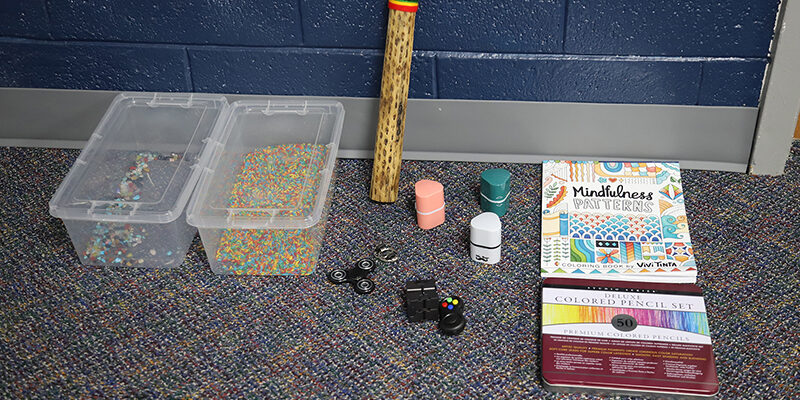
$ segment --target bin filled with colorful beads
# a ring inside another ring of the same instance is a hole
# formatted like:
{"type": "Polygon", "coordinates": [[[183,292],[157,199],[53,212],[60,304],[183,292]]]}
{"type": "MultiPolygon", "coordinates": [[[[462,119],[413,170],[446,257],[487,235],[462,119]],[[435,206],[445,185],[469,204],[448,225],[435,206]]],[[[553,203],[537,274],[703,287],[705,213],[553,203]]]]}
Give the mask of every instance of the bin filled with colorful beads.
{"type": "Polygon", "coordinates": [[[139,267],[173,267],[181,264],[197,231],[186,220],[186,209],[191,195],[207,162],[221,129],[216,126],[229,107],[224,96],[199,94],[122,93],[116,97],[86,146],[50,202],[50,213],[62,220],[72,241],[78,260],[86,265],[139,267]]]}
{"type": "Polygon", "coordinates": [[[330,200],[329,192],[333,186],[333,170],[345,110],[336,102],[297,102],[288,101],[266,103],[234,102],[223,139],[227,140],[217,154],[216,160],[200,179],[197,197],[188,210],[188,222],[198,227],[212,270],[218,274],[255,275],[308,275],[314,271],[322,245],[330,200]]]}
{"type": "MultiPolygon", "coordinates": [[[[294,216],[307,214],[316,202],[316,192],[308,189],[318,185],[326,151],[325,146],[306,144],[292,144],[261,148],[245,155],[241,170],[236,179],[230,196],[229,205],[231,209],[240,209],[240,216],[256,216],[270,209],[276,215],[294,216]]],[[[278,275],[306,275],[312,272],[319,250],[321,230],[324,224],[317,224],[307,229],[224,229],[216,255],[216,260],[224,271],[236,274],[278,275]]]]}

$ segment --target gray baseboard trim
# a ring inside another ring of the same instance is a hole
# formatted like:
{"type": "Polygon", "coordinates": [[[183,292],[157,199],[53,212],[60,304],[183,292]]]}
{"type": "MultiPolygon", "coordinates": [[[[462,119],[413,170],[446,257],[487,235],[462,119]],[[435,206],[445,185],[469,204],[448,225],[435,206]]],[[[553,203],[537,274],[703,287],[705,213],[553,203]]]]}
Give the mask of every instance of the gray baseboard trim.
{"type": "MultiPolygon", "coordinates": [[[[403,159],[412,160],[441,161],[486,162],[533,163],[540,163],[545,160],[552,159],[594,160],[594,158],[551,155],[533,155],[505,154],[501,157],[496,154],[467,153],[427,152],[403,151],[403,159]]],[[[0,146],[17,147],[57,148],[81,149],[87,141],[71,140],[12,139],[0,139],[0,146]]],[[[693,169],[727,171],[743,172],[747,166],[746,164],[690,160],[676,160],[681,162],[682,168],[693,169]]],[[[374,156],[372,150],[351,150],[343,149],[338,152],[338,158],[349,159],[370,159],[374,156]]],[[[642,159],[624,158],[615,158],[614,161],[639,161],[642,159]]]]}
{"type": "Polygon", "coordinates": [[[37,139],[0,138],[0,146],[7,147],[24,147],[47,148],[57,148],[80,149],[84,147],[87,141],[77,140],[59,140],[37,139]]]}
{"type": "MultiPolygon", "coordinates": [[[[619,104],[409,99],[408,103],[404,159],[463,161],[535,163],[547,159],[661,160],[679,160],[684,168],[745,172],[753,139],[757,113],[757,108],[619,104]]],[[[117,92],[68,90],[0,88],[0,145],[78,148],[87,140],[117,92]]],[[[325,98],[341,101],[347,111],[339,152],[341,158],[371,158],[377,117],[378,100],[363,98],[325,98]]],[[[294,98],[289,96],[227,95],[228,100],[294,98]]]]}
{"type": "MultiPolygon", "coordinates": [[[[403,151],[403,159],[412,160],[441,161],[486,162],[535,163],[540,163],[545,160],[557,159],[562,160],[600,160],[600,158],[584,157],[573,157],[561,155],[535,155],[505,154],[501,156],[494,154],[469,153],[427,152],[403,151]]],[[[682,168],[691,169],[725,171],[744,172],[747,166],[743,163],[732,163],[690,160],[671,159],[668,161],[679,161],[682,168]]],[[[338,153],[339,158],[370,159],[374,157],[371,150],[341,150],[338,153]]],[[[602,158],[602,160],[615,161],[639,161],[644,160],[639,158],[626,158],[602,158]]]]}

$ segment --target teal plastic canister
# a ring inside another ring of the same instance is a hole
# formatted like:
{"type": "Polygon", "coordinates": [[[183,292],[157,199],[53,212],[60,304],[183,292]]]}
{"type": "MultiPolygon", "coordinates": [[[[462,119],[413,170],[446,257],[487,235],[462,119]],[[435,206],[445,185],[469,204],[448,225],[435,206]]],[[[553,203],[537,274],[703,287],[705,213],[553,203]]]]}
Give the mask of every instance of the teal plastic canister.
{"type": "Polygon", "coordinates": [[[500,216],[505,215],[508,210],[510,187],[510,173],[507,169],[498,168],[496,169],[488,169],[481,174],[480,196],[481,210],[487,212],[492,212],[500,216]]]}

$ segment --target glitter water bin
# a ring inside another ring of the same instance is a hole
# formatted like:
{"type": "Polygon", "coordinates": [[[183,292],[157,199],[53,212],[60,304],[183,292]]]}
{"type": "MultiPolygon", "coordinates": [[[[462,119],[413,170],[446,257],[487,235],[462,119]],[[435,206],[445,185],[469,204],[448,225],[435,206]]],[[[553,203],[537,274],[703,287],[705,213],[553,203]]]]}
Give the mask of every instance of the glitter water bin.
{"type": "Polygon", "coordinates": [[[341,104],[333,101],[273,100],[269,101],[241,101],[232,104],[220,138],[222,145],[213,152],[209,165],[204,171],[188,210],[188,222],[198,228],[212,269],[216,274],[263,275],[306,275],[313,272],[321,249],[330,201],[329,191],[333,188],[335,161],[344,119],[344,110],[341,104]]]}
{"type": "Polygon", "coordinates": [[[196,232],[186,221],[186,207],[203,169],[217,144],[223,118],[229,107],[225,97],[216,95],[160,93],[122,93],[115,98],[84,149],[49,203],[50,214],[62,219],[81,262],[87,265],[153,267],[173,267],[181,264],[196,232]]]}

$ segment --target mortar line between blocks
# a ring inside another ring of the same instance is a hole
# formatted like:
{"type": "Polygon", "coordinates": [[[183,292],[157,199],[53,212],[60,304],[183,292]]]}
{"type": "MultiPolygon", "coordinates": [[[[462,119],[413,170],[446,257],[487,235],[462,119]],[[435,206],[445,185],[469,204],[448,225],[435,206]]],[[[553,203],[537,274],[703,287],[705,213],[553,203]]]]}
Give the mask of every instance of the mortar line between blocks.
{"type": "Polygon", "coordinates": [[[566,54],[565,47],[566,49],[567,29],[568,20],[569,4],[570,0],[565,0],[564,10],[563,27],[562,33],[561,52],[562,54],[566,54]]]}
{"type": "Polygon", "coordinates": [[[302,10],[304,1],[303,0],[299,0],[297,1],[298,9],[298,19],[300,34],[300,44],[301,46],[305,44],[305,40],[304,23],[303,11],[302,10]]]}
{"type": "Polygon", "coordinates": [[[194,92],[196,91],[193,80],[193,75],[191,65],[191,59],[188,48],[184,48],[185,62],[186,83],[187,83],[189,91],[194,92]]]}

